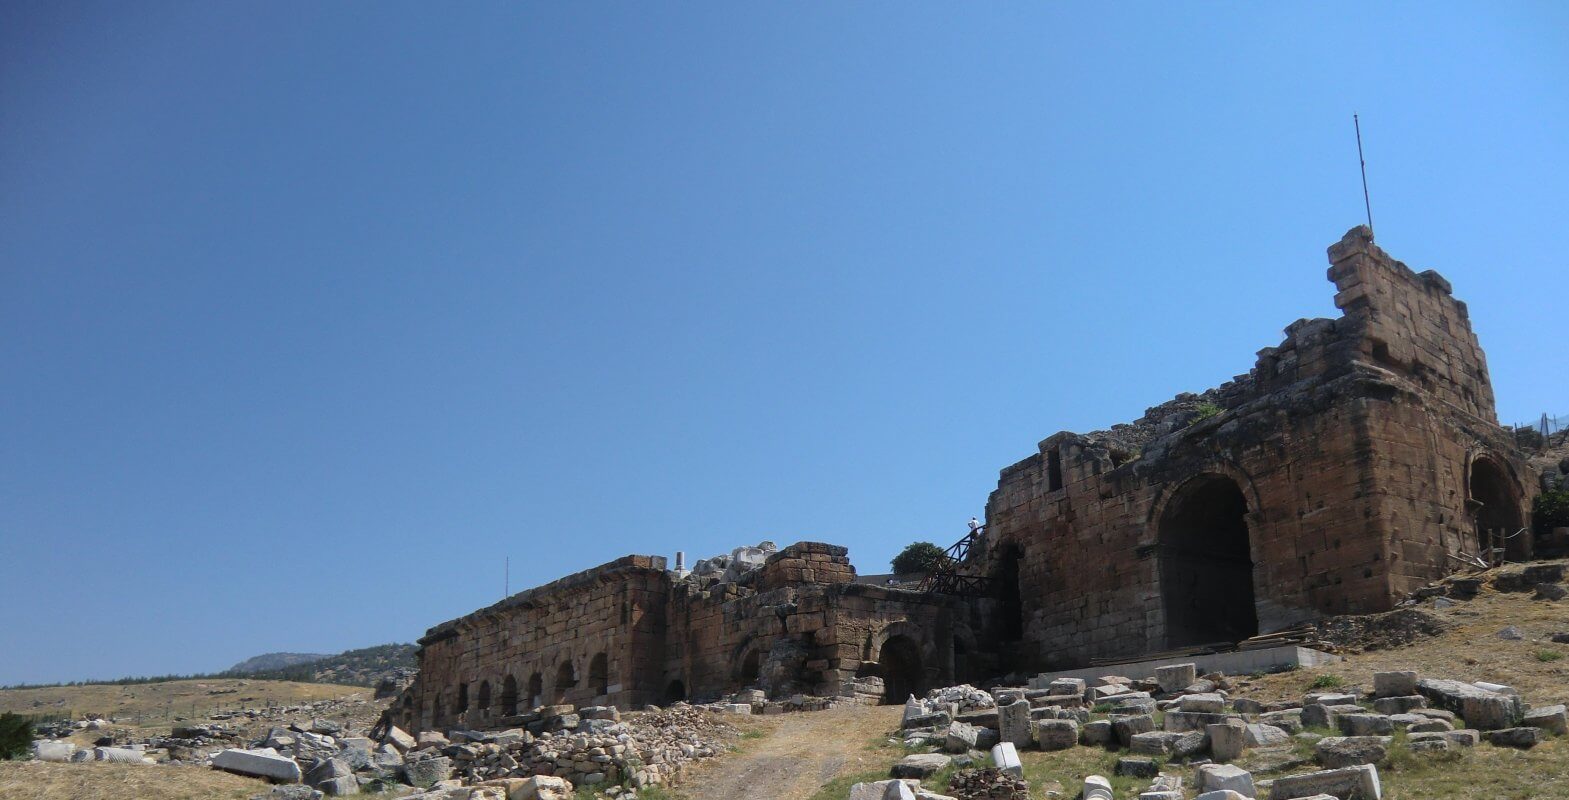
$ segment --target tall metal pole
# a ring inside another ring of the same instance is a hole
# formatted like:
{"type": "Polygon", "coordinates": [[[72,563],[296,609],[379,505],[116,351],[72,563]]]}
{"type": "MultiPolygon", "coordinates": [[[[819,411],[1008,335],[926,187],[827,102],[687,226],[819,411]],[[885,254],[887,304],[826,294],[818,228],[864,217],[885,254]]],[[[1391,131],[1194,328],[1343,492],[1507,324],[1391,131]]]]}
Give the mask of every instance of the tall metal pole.
{"type": "Polygon", "coordinates": [[[1354,113],[1353,118],[1355,127],[1362,181],[1364,192],[1364,199],[1370,235],[1370,241],[1373,237],[1373,225],[1366,174],[1366,169],[1358,116],[1354,113]]]}

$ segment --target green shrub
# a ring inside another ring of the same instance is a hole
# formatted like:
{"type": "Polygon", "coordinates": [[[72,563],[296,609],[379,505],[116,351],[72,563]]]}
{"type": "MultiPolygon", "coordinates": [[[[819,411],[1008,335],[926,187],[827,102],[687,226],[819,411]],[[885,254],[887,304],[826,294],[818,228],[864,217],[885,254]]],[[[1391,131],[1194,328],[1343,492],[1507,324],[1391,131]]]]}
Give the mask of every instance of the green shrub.
{"type": "Polygon", "coordinates": [[[923,541],[913,543],[900,552],[890,563],[896,575],[910,575],[930,572],[942,563],[945,557],[943,549],[932,543],[923,541]]]}
{"type": "Polygon", "coordinates": [[[1552,662],[1560,660],[1564,658],[1564,653],[1558,650],[1546,649],[1540,649],[1535,651],[1534,656],[1540,662],[1552,662]]]}
{"type": "Polygon", "coordinates": [[[1533,506],[1533,516],[1536,533],[1544,535],[1550,533],[1555,527],[1569,527],[1569,490],[1559,489],[1539,494],[1535,499],[1533,506]]]}
{"type": "Polygon", "coordinates": [[[1198,405],[1195,409],[1195,415],[1189,424],[1191,425],[1212,418],[1224,412],[1223,408],[1211,402],[1206,401],[1198,405]]]}
{"type": "Polygon", "coordinates": [[[13,713],[7,712],[0,715],[0,759],[10,760],[24,757],[30,752],[33,735],[32,723],[29,718],[13,713]]]}
{"type": "Polygon", "coordinates": [[[1325,674],[1316,677],[1309,686],[1310,689],[1329,689],[1338,688],[1344,685],[1344,680],[1340,677],[1335,675],[1325,674]]]}

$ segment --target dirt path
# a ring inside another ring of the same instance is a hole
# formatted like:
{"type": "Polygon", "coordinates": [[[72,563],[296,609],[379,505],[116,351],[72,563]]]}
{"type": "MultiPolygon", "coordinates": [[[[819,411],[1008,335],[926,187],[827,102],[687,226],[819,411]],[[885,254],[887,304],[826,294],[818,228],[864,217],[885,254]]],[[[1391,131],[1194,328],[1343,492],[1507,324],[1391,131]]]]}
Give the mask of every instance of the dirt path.
{"type": "Polygon", "coordinates": [[[902,706],[852,707],[755,719],[747,727],[763,734],[761,738],[744,739],[739,750],[688,772],[677,793],[688,800],[733,800],[742,796],[752,800],[806,800],[825,784],[839,776],[872,768],[873,754],[866,752],[866,746],[897,727],[902,706]]]}

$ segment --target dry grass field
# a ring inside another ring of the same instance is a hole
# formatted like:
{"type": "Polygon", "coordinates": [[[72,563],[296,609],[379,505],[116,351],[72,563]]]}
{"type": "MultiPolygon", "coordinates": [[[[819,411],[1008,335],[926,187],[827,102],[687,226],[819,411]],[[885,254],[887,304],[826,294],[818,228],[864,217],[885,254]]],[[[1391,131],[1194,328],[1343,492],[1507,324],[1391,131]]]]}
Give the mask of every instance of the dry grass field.
{"type": "Polygon", "coordinates": [[[205,679],[126,685],[101,684],[0,690],[0,710],[26,714],[68,714],[78,719],[88,713],[119,719],[168,720],[178,717],[204,716],[215,710],[285,705],[328,699],[342,699],[356,695],[371,696],[370,689],[349,686],[237,679],[205,679]]]}
{"type": "Polygon", "coordinates": [[[146,766],[106,763],[60,764],[37,762],[0,762],[0,800],[162,800],[243,800],[270,789],[266,782],[205,768],[184,766],[146,766]]]}

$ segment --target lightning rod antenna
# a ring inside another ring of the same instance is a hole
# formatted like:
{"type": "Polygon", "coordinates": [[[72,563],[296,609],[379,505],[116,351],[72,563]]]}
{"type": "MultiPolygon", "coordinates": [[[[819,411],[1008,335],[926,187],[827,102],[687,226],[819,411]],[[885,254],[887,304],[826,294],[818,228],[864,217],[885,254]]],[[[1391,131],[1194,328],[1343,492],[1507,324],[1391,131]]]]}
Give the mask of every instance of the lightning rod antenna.
{"type": "Polygon", "coordinates": [[[1353,117],[1355,128],[1362,182],[1364,193],[1364,200],[1371,241],[1373,237],[1373,224],[1367,183],[1365,157],[1364,157],[1358,116],[1354,112],[1353,117]]]}

